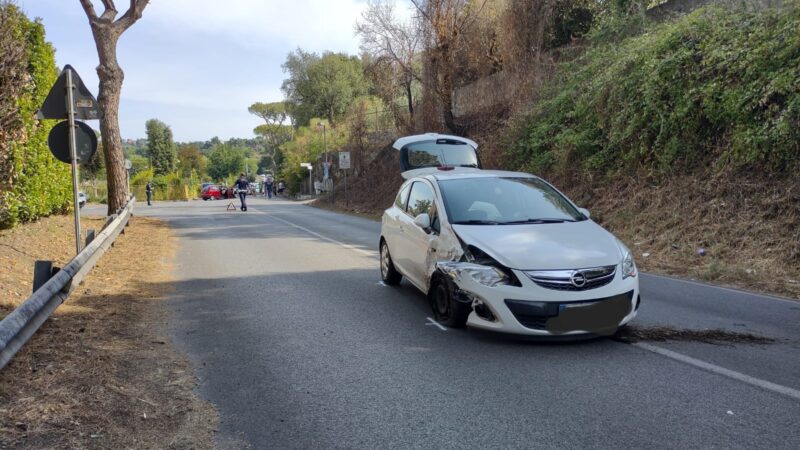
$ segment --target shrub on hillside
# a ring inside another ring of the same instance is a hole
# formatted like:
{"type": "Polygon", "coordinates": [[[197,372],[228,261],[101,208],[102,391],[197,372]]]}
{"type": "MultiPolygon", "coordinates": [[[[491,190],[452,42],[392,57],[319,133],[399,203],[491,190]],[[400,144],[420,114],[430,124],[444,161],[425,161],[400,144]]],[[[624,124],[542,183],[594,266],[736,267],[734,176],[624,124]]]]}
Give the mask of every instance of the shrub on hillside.
{"type": "Polygon", "coordinates": [[[50,154],[46,139],[55,121],[36,121],[33,116],[43,102],[58,74],[55,64],[53,47],[45,39],[45,32],[41,22],[28,20],[18,7],[4,1],[0,2],[0,229],[11,227],[20,222],[31,221],[43,216],[68,210],[72,199],[69,166],[58,161],[50,154]]]}
{"type": "Polygon", "coordinates": [[[671,173],[713,163],[719,169],[756,167],[773,173],[797,169],[800,149],[800,2],[788,2],[784,8],[759,11],[736,11],[713,7],[704,8],[670,23],[655,25],[642,35],[611,43],[603,43],[598,37],[580,60],[562,65],[560,74],[528,115],[517,125],[509,156],[528,171],[539,172],[573,173],[579,171],[609,174],[632,168],[653,174],[671,173]]]}

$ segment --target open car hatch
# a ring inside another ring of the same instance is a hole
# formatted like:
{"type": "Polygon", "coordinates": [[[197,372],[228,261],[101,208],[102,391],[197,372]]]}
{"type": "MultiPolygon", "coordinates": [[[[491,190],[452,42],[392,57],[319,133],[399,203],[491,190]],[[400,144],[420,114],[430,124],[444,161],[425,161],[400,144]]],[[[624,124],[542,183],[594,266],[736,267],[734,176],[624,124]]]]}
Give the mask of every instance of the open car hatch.
{"type": "Polygon", "coordinates": [[[402,176],[407,179],[423,174],[444,170],[480,169],[481,165],[477,150],[478,146],[474,141],[461,137],[431,133],[400,138],[393,144],[394,148],[400,151],[400,163],[402,176]]]}

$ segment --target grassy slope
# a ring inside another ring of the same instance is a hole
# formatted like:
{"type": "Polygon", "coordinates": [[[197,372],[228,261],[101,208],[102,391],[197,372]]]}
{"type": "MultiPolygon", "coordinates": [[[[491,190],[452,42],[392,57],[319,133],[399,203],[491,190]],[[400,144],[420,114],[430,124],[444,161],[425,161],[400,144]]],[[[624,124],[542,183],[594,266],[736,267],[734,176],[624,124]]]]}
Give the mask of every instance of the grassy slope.
{"type": "Polygon", "coordinates": [[[564,65],[549,90],[517,129],[518,137],[510,155],[514,161],[532,171],[570,173],[579,170],[596,176],[635,171],[656,175],[667,175],[694,170],[698,166],[714,171],[743,168],[780,173],[797,169],[800,150],[800,3],[794,1],[785,8],[754,12],[715,8],[703,8],[674,22],[653,26],[644,34],[618,42],[597,37],[580,61],[564,65]]]}
{"type": "Polygon", "coordinates": [[[706,8],[672,22],[652,27],[647,33],[618,42],[594,44],[581,60],[564,66],[540,102],[512,127],[507,163],[550,178],[578,202],[592,209],[597,220],[619,235],[638,253],[638,261],[645,269],[701,278],[800,297],[800,72],[800,2],[790,2],[786,8],[757,13],[706,8]],[[700,247],[709,251],[706,257],[696,255],[700,247]]]}

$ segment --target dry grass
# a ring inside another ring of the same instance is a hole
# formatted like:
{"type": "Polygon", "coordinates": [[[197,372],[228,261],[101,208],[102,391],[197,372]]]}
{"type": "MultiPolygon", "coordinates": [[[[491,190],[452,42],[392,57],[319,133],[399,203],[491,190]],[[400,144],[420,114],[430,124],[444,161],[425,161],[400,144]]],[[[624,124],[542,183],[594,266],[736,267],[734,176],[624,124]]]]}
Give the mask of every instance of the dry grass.
{"type": "Polygon", "coordinates": [[[800,179],[790,176],[769,178],[759,174],[725,173],[710,177],[703,175],[675,176],[658,184],[641,178],[612,183],[571,183],[566,181],[558,185],[576,202],[592,209],[593,218],[625,241],[635,254],[639,267],[646,271],[702,280],[724,285],[800,298],[800,179]],[[698,254],[702,247],[706,255],[698,254]]]}
{"type": "MultiPolygon", "coordinates": [[[[213,448],[212,434],[218,420],[215,410],[192,393],[196,383],[188,361],[171,346],[165,330],[165,312],[160,303],[169,288],[169,270],[175,246],[168,227],[156,220],[134,217],[130,226],[81,286],[0,374],[0,448],[213,448]]],[[[69,217],[54,217],[0,236],[0,244],[25,243],[24,254],[16,251],[15,264],[22,269],[34,259],[54,258],[60,262],[69,257],[72,240],[65,231],[71,230],[69,217]]],[[[25,289],[21,282],[31,283],[28,276],[15,281],[4,276],[2,302],[8,305],[17,302],[15,293],[25,289]]]]}

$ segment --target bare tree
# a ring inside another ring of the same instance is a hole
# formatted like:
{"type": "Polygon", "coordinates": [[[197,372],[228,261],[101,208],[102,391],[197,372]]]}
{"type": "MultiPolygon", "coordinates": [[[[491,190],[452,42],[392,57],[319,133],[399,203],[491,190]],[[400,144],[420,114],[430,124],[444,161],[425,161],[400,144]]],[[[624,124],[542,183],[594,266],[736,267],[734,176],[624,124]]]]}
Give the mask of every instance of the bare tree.
{"type": "Polygon", "coordinates": [[[445,125],[451,132],[460,133],[463,129],[456,124],[452,103],[452,94],[454,87],[454,70],[456,66],[455,56],[465,31],[483,8],[487,0],[473,2],[469,0],[411,0],[412,4],[416,7],[423,25],[423,35],[425,39],[427,72],[424,82],[426,90],[436,95],[445,125]]]}
{"type": "Polygon", "coordinates": [[[362,15],[362,20],[356,22],[355,31],[361,38],[361,52],[369,58],[363,58],[367,64],[367,71],[381,94],[382,99],[392,108],[396,120],[402,120],[402,115],[398,114],[394,96],[397,91],[402,92],[408,113],[408,123],[403,124],[409,129],[413,129],[414,108],[415,102],[413,85],[421,80],[419,56],[423,41],[417,22],[404,23],[395,16],[393,2],[386,0],[368,0],[366,9],[362,15]],[[389,75],[388,83],[384,83],[383,75],[389,75]]]}
{"type": "Polygon", "coordinates": [[[103,113],[100,123],[102,142],[105,154],[108,194],[108,215],[113,214],[125,205],[127,194],[126,176],[124,166],[124,157],[119,126],[119,103],[124,74],[117,60],[117,43],[122,34],[140,18],[150,0],[130,0],[129,6],[126,12],[117,19],[118,13],[113,0],[100,0],[105,10],[98,16],[91,0],[79,0],[88,18],[97,49],[99,60],[97,71],[99,79],[99,92],[98,101],[103,113]]]}

